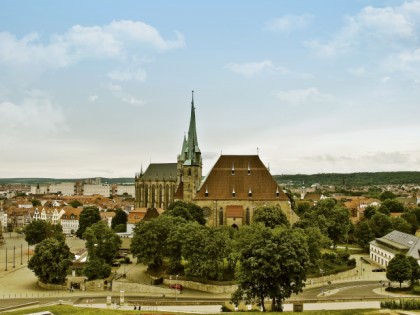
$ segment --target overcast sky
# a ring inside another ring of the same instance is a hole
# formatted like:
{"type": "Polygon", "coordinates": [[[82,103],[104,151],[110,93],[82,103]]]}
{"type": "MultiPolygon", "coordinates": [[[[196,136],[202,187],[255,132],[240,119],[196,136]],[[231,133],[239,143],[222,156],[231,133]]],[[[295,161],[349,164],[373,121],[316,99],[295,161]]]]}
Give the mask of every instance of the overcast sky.
{"type": "Polygon", "coordinates": [[[420,1],[331,0],[215,1],[111,1],[97,0],[45,1],[0,1],[0,177],[130,177],[151,162],[176,162],[189,123],[191,90],[195,91],[198,142],[204,158],[204,173],[208,172],[220,154],[257,154],[257,147],[261,158],[274,174],[341,172],[420,170],[420,1]]]}

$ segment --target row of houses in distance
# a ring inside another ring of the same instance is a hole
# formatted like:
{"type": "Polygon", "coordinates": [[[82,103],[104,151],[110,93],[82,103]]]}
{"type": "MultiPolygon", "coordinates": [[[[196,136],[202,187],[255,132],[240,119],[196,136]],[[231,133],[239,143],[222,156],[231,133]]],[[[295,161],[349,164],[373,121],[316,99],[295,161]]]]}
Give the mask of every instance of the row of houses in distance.
{"type": "MultiPolygon", "coordinates": [[[[18,208],[10,209],[8,211],[0,210],[0,223],[3,228],[10,225],[19,230],[34,221],[40,220],[48,222],[52,224],[61,224],[64,234],[71,235],[75,233],[79,226],[79,220],[83,207],[74,208],[70,206],[65,206],[61,207],[52,207],[48,208],[42,207],[18,208]]],[[[108,226],[111,227],[112,218],[115,216],[115,212],[111,211],[101,212],[100,211],[101,219],[107,222],[108,226]]]]}
{"type": "Polygon", "coordinates": [[[109,197],[113,195],[125,195],[133,197],[135,196],[135,185],[123,185],[96,184],[90,184],[82,182],[61,182],[63,183],[44,184],[32,185],[30,194],[35,195],[55,194],[67,196],[80,195],[89,196],[96,195],[100,195],[104,197],[109,197]]]}

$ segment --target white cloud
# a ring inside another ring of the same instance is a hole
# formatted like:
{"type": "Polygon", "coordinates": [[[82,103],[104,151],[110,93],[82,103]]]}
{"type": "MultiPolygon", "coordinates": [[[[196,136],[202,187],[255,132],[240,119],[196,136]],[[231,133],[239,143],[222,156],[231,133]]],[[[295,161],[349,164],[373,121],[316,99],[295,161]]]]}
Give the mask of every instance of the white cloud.
{"type": "Polygon", "coordinates": [[[247,78],[251,78],[262,73],[275,73],[286,74],[290,72],[289,70],[283,67],[275,66],[271,60],[263,60],[265,61],[258,62],[240,63],[242,64],[234,63],[229,63],[224,67],[237,74],[239,74],[247,78]]]}
{"type": "Polygon", "coordinates": [[[304,14],[302,15],[285,15],[279,18],[270,21],[265,24],[265,29],[270,31],[289,32],[298,29],[304,28],[312,22],[314,16],[309,14],[304,14]]]}
{"type": "Polygon", "coordinates": [[[418,1],[406,2],[400,6],[377,8],[370,6],[364,8],[356,15],[346,17],[344,26],[337,32],[333,38],[328,41],[313,40],[305,43],[310,47],[316,50],[320,55],[329,56],[334,56],[339,54],[352,52],[357,46],[366,50],[366,46],[377,47],[381,44],[390,49],[394,46],[398,46],[398,41],[405,41],[416,42],[418,39],[418,32],[420,28],[420,1],[418,1]]]}
{"type": "Polygon", "coordinates": [[[149,25],[139,21],[122,20],[120,21],[114,21],[107,25],[101,26],[87,26],[75,25],[66,32],[62,34],[53,35],[46,43],[42,42],[39,34],[35,33],[28,34],[19,39],[13,34],[6,32],[0,32],[0,63],[16,65],[37,65],[47,69],[52,68],[64,68],[85,59],[94,58],[100,59],[109,58],[124,58],[134,48],[136,52],[141,45],[162,51],[184,47],[185,43],[184,36],[178,32],[175,32],[175,39],[169,40],[163,38],[157,29],[149,25]]]}
{"type": "Polygon", "coordinates": [[[113,92],[118,92],[122,91],[122,87],[120,85],[109,83],[111,84],[107,84],[109,85],[107,86],[110,91],[113,92]]]}
{"type": "Polygon", "coordinates": [[[175,39],[171,40],[166,40],[162,38],[158,30],[151,26],[145,23],[138,21],[124,20],[119,21],[114,21],[104,28],[107,32],[108,31],[118,38],[124,39],[128,42],[143,43],[151,45],[157,49],[162,50],[167,50],[181,48],[185,46],[185,38],[183,34],[177,31],[174,31],[175,39]]]}
{"type": "Polygon", "coordinates": [[[283,91],[277,91],[272,94],[282,102],[292,105],[299,105],[303,104],[312,103],[331,102],[334,99],[332,95],[322,93],[316,88],[313,87],[305,89],[299,89],[283,91]]]}
{"type": "Polygon", "coordinates": [[[110,79],[118,81],[126,81],[135,80],[140,82],[144,82],[147,78],[147,74],[143,69],[139,68],[135,70],[134,71],[130,69],[119,70],[115,70],[111,72],[107,75],[110,79]]]}
{"type": "Polygon", "coordinates": [[[123,96],[122,101],[128,104],[137,106],[141,106],[145,103],[142,100],[138,99],[135,98],[131,96],[126,96],[128,97],[124,97],[123,96]]]}
{"type": "Polygon", "coordinates": [[[420,64],[420,48],[415,49],[403,51],[397,54],[391,55],[386,62],[386,67],[393,69],[405,71],[418,73],[420,64]]]}
{"type": "Polygon", "coordinates": [[[21,103],[19,104],[7,101],[0,103],[0,129],[3,136],[13,136],[17,134],[36,134],[41,135],[41,133],[54,132],[67,129],[65,116],[61,108],[52,101],[48,96],[41,92],[37,91],[29,91],[21,103]]]}
{"type": "Polygon", "coordinates": [[[98,98],[98,96],[96,95],[93,95],[89,96],[89,101],[91,102],[95,102],[98,98]]]}

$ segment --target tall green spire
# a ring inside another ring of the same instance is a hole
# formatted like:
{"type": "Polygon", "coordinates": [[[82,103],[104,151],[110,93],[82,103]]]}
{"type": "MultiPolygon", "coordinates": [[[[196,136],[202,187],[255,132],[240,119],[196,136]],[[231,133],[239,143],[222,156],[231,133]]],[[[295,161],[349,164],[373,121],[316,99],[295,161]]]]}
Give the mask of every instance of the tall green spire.
{"type": "Polygon", "coordinates": [[[198,145],[198,141],[196,129],[195,109],[194,104],[194,91],[192,91],[191,112],[190,122],[189,127],[188,133],[187,148],[187,159],[186,163],[191,164],[189,165],[196,164],[200,164],[201,156],[201,152],[198,145]]]}

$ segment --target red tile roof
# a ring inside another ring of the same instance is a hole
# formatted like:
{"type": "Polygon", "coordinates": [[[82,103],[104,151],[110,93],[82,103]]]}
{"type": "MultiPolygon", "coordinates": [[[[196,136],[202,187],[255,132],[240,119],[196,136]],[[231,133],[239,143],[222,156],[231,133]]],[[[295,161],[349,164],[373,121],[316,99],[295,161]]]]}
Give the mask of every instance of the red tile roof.
{"type": "Polygon", "coordinates": [[[208,175],[195,196],[195,200],[217,199],[232,200],[247,200],[252,198],[254,200],[280,200],[285,201],[289,200],[260,159],[258,155],[222,155],[218,160],[208,175]],[[208,191],[208,196],[205,195],[208,191]]]}

